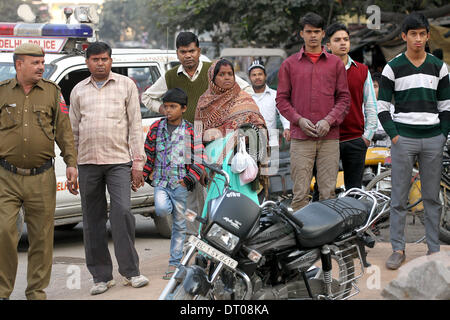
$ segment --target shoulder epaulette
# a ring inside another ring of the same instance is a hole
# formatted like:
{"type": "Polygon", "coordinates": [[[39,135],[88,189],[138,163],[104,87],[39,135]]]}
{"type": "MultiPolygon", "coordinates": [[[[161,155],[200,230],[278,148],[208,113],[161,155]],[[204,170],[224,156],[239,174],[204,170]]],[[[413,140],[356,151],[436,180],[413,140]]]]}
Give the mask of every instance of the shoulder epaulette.
{"type": "Polygon", "coordinates": [[[4,80],[0,82],[0,86],[2,86],[10,83],[13,79],[12,78],[10,79],[4,80]]]}
{"type": "Polygon", "coordinates": [[[42,78],[43,81],[49,83],[53,84],[54,85],[60,90],[61,90],[61,89],[58,84],[53,81],[48,79],[42,78]]]}

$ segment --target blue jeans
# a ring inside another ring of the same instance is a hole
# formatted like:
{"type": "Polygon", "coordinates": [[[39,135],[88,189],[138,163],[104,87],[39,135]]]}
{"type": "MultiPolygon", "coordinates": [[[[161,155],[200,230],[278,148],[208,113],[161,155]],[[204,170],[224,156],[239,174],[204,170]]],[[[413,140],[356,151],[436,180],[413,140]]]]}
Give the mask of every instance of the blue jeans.
{"type": "Polygon", "coordinates": [[[172,232],[170,248],[170,252],[169,265],[175,266],[177,267],[180,263],[183,253],[183,248],[186,235],[186,221],[184,217],[184,213],[186,209],[186,200],[188,196],[188,192],[186,188],[180,185],[174,189],[167,187],[155,187],[154,191],[155,193],[154,200],[155,198],[155,209],[158,216],[163,217],[172,214],[173,221],[172,228],[172,232]]]}

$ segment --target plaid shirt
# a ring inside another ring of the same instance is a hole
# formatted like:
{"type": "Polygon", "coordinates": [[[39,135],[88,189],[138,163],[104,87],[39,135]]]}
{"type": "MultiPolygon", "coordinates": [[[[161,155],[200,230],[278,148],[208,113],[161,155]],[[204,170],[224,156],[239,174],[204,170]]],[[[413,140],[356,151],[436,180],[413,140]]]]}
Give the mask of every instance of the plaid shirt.
{"type": "Polygon", "coordinates": [[[167,120],[164,118],[152,124],[149,130],[145,143],[145,151],[147,156],[147,160],[144,166],[143,173],[147,181],[152,182],[152,186],[157,186],[174,188],[178,186],[178,181],[183,179],[187,185],[194,185],[200,178],[205,168],[201,163],[207,158],[204,154],[204,147],[200,139],[194,139],[194,134],[193,125],[189,122],[183,119],[180,126],[177,127],[170,136],[167,129],[167,120]],[[153,172],[153,180],[150,179],[153,172]]]}
{"type": "Polygon", "coordinates": [[[100,89],[91,76],[78,83],[71,92],[69,113],[76,147],[78,151],[78,164],[115,164],[133,162],[133,169],[142,170],[145,159],[144,144],[142,132],[142,124],[138,91],[136,86],[132,80],[125,76],[111,72],[108,78],[100,89]]]}

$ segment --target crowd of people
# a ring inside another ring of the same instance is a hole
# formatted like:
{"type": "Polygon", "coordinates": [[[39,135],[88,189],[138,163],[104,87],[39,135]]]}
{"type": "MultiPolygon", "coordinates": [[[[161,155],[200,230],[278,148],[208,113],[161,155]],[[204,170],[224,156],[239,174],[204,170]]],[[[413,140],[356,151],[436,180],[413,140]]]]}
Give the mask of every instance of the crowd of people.
{"type": "Polygon", "coordinates": [[[424,50],[430,35],[427,19],[422,14],[412,13],[403,22],[402,34],[407,50],[388,62],[381,74],[371,75],[366,65],[355,61],[350,57],[350,33],[344,24],[334,23],[326,28],[321,16],[308,12],[300,21],[300,35],[304,41],[302,48],[283,62],[278,73],[278,87],[276,91],[267,86],[265,65],[255,60],[247,70],[251,85],[235,75],[233,64],[224,58],[210,63],[200,61],[201,50],[196,34],[181,31],[176,40],[177,55],[181,64],[170,70],[142,95],[142,101],[148,108],[165,115],[151,126],[144,141],[137,88],[131,79],[111,71],[111,48],[104,42],[94,42],[86,49],[86,63],[91,76],[77,84],[71,93],[69,114],[59,106],[63,103],[59,88],[53,83],[42,78],[45,54],[37,45],[25,44],[15,49],[14,58],[17,77],[0,83],[1,111],[0,138],[0,298],[7,299],[13,290],[17,267],[17,235],[15,222],[20,207],[24,205],[30,245],[26,295],[28,299],[44,299],[51,273],[53,238],[53,214],[55,209],[54,140],[60,148],[66,164],[69,192],[81,195],[86,263],[94,281],[90,294],[100,294],[115,285],[111,256],[108,248],[106,187],[110,195],[110,221],[115,254],[125,284],[137,288],[147,285],[149,280],[139,271],[139,258],[134,245],[135,219],[130,210],[130,193],[148,183],[154,187],[155,210],[158,216],[173,215],[172,235],[167,269],[162,277],[169,280],[181,261],[186,233],[185,210],[189,209],[206,214],[206,202],[218,196],[224,181],[218,177],[208,175],[204,162],[218,164],[230,177],[230,188],[243,194],[259,204],[258,193],[267,188],[267,179],[251,170],[249,162],[239,164],[238,150],[246,150],[258,168],[263,166],[270,146],[278,144],[277,121],[279,116],[283,127],[282,136],[290,142],[291,172],[293,187],[292,209],[296,211],[308,204],[310,184],[314,171],[317,178],[319,199],[333,199],[340,159],[343,165],[345,188],[361,187],[366,151],[380,123],[392,142],[392,180],[391,239],[393,252],[386,262],[388,269],[398,269],[405,259],[404,233],[409,180],[414,163],[418,160],[421,177],[428,255],[439,251],[438,228],[440,207],[439,188],[443,146],[447,139],[450,122],[450,93],[449,76],[446,64],[424,50]]]}

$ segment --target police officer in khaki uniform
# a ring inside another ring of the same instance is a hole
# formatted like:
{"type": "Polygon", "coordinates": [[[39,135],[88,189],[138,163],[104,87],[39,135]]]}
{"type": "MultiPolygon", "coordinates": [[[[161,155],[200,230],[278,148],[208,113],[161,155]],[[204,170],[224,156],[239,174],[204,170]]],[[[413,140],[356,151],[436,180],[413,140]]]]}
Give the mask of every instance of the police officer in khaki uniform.
{"type": "Polygon", "coordinates": [[[25,294],[28,299],[46,299],[44,289],[49,285],[52,263],[54,219],[56,196],[56,180],[53,166],[54,150],[54,141],[58,144],[67,167],[66,171],[68,188],[71,193],[77,194],[77,183],[76,154],[72,132],[68,114],[63,108],[60,88],[53,82],[43,79],[44,65],[44,52],[38,45],[27,43],[16,48],[14,52],[14,63],[16,70],[16,78],[0,82],[0,298],[8,299],[14,287],[18,263],[17,249],[18,237],[16,222],[19,210],[23,206],[29,241],[27,278],[28,284],[25,294]]]}

